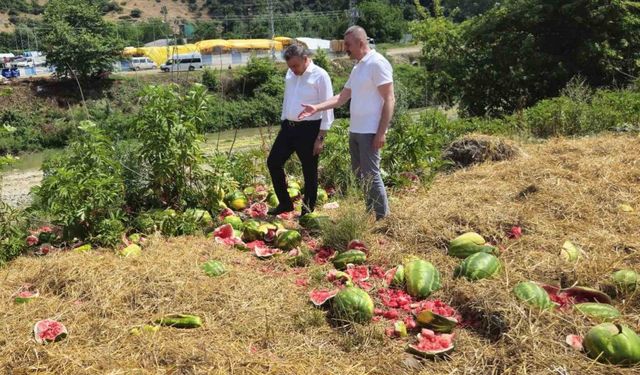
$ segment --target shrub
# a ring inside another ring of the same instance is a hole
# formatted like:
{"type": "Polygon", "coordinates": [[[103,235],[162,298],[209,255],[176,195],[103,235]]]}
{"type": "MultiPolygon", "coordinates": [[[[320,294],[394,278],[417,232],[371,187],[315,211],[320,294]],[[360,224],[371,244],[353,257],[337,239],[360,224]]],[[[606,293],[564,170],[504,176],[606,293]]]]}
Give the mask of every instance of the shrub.
{"type": "Polygon", "coordinates": [[[64,227],[64,238],[68,240],[76,237],[83,239],[98,236],[104,231],[100,225],[103,220],[119,216],[124,204],[124,185],[121,173],[121,166],[116,160],[115,150],[110,139],[92,122],[83,121],[79,128],[80,134],[62,155],[46,161],[43,165],[44,176],[41,186],[35,189],[37,205],[52,217],[54,222],[64,227]]]}

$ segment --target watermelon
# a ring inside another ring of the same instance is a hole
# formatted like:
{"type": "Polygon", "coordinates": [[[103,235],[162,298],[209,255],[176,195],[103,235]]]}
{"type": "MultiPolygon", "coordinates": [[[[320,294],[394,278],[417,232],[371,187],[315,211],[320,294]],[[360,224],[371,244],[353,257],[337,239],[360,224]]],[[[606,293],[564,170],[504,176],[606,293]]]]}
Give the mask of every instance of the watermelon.
{"type": "Polygon", "coordinates": [[[320,231],[324,223],[325,227],[329,221],[329,217],[320,215],[316,212],[312,212],[304,215],[300,217],[299,222],[302,227],[308,230],[315,231],[320,231]]]}
{"type": "Polygon", "coordinates": [[[223,224],[229,224],[236,230],[242,230],[243,228],[243,223],[241,218],[237,216],[233,215],[229,215],[231,216],[226,216],[222,221],[223,224]]]}
{"type": "Polygon", "coordinates": [[[372,320],[374,309],[374,303],[370,296],[363,290],[359,288],[351,286],[348,286],[343,289],[333,298],[332,305],[334,319],[341,321],[345,321],[357,323],[366,323],[372,320]]]}
{"type": "Polygon", "coordinates": [[[14,302],[17,304],[22,304],[27,303],[39,297],[39,291],[34,287],[30,285],[25,285],[17,292],[14,298],[14,302]]]}
{"type": "Polygon", "coordinates": [[[617,289],[623,292],[632,292],[636,290],[638,284],[640,279],[640,275],[636,272],[630,269],[625,269],[614,272],[612,275],[612,279],[617,289]]]}
{"type": "Polygon", "coordinates": [[[404,270],[404,265],[399,265],[387,271],[384,275],[384,279],[386,283],[387,287],[396,287],[403,288],[405,283],[404,270]]]}
{"type": "Polygon", "coordinates": [[[205,273],[206,274],[211,277],[217,277],[222,275],[227,272],[224,266],[220,261],[212,260],[207,262],[202,265],[202,268],[205,273]]]}
{"type": "Polygon", "coordinates": [[[267,197],[267,201],[268,205],[272,207],[276,207],[279,205],[279,201],[277,195],[275,194],[276,193],[272,191],[268,193],[267,197]]]}
{"type": "Polygon", "coordinates": [[[582,255],[583,251],[578,247],[569,241],[565,241],[562,248],[560,252],[561,257],[566,261],[571,262],[577,261],[582,255]]]}
{"type": "Polygon", "coordinates": [[[283,252],[279,249],[275,248],[271,248],[265,245],[263,241],[255,241],[247,245],[253,252],[255,256],[261,259],[271,258],[272,256],[283,252]],[[249,245],[255,243],[255,246],[249,245]]]}
{"type": "Polygon", "coordinates": [[[566,336],[565,342],[574,349],[580,352],[584,351],[583,342],[584,338],[578,335],[570,334],[566,336]]]}
{"type": "Polygon", "coordinates": [[[276,247],[285,250],[289,250],[299,246],[302,241],[302,238],[299,232],[294,230],[285,230],[278,233],[275,242],[276,247]]]}
{"type": "Polygon", "coordinates": [[[294,248],[288,252],[288,257],[286,261],[287,264],[292,267],[306,267],[311,263],[312,255],[306,246],[294,248]]]}
{"type": "Polygon", "coordinates": [[[92,248],[91,244],[86,244],[73,248],[73,250],[72,251],[76,253],[84,253],[89,252],[92,248]]]}
{"type": "Polygon", "coordinates": [[[207,227],[213,225],[213,219],[211,215],[208,211],[201,209],[192,209],[194,208],[185,210],[184,215],[185,216],[192,219],[197,223],[204,227],[207,227]]]}
{"type": "Polygon", "coordinates": [[[440,289],[441,285],[440,274],[436,268],[431,263],[421,259],[415,258],[404,264],[404,274],[407,293],[412,296],[420,299],[428,297],[431,293],[440,289]]]}
{"type": "Polygon", "coordinates": [[[33,333],[35,341],[39,344],[45,344],[53,342],[57,342],[67,337],[68,336],[68,332],[65,326],[61,323],[54,320],[49,319],[45,319],[37,322],[34,326],[33,333]]]}
{"type": "Polygon", "coordinates": [[[300,194],[300,189],[294,188],[288,188],[287,190],[289,197],[293,200],[294,200],[300,197],[301,193],[300,194]]]}
{"type": "Polygon", "coordinates": [[[240,191],[236,191],[230,193],[225,196],[224,200],[227,206],[232,209],[238,211],[244,210],[248,205],[248,200],[244,193],[240,191]]]}
{"type": "Polygon", "coordinates": [[[440,333],[448,333],[452,332],[456,325],[461,321],[461,317],[455,309],[440,300],[430,300],[422,302],[416,310],[416,321],[421,327],[425,327],[440,333]]]}
{"type": "Polygon", "coordinates": [[[612,299],[608,295],[603,292],[599,290],[587,287],[581,286],[575,286],[570,288],[561,289],[560,292],[566,294],[574,303],[589,302],[597,302],[607,304],[612,304],[612,299]]]}
{"type": "Polygon", "coordinates": [[[602,321],[609,321],[617,319],[621,316],[620,312],[614,307],[608,304],[599,303],[593,302],[588,302],[584,303],[579,303],[574,305],[573,309],[589,317],[602,321]]]}
{"type": "Polygon", "coordinates": [[[259,229],[260,225],[260,221],[250,219],[245,221],[243,227],[243,232],[242,239],[245,241],[250,242],[263,239],[263,233],[261,233],[259,229]]]}
{"type": "Polygon", "coordinates": [[[160,327],[161,326],[151,325],[145,324],[145,325],[134,327],[129,331],[130,334],[136,336],[140,336],[141,334],[148,333],[155,333],[159,331],[160,327]]]}
{"type": "Polygon", "coordinates": [[[331,291],[327,290],[312,290],[309,295],[311,301],[314,305],[318,307],[322,306],[337,295],[340,290],[336,289],[331,291]]]}
{"type": "Polygon", "coordinates": [[[141,255],[142,254],[142,250],[140,246],[135,244],[131,244],[119,251],[119,255],[122,257],[136,257],[141,255]]]}
{"type": "Polygon", "coordinates": [[[365,263],[367,258],[366,254],[363,251],[354,249],[343,252],[337,255],[333,258],[332,262],[335,268],[339,270],[345,270],[348,264],[359,265],[365,263]]]}
{"type": "Polygon", "coordinates": [[[319,187],[317,190],[317,202],[322,205],[323,204],[327,202],[329,198],[327,193],[324,189],[319,187]]]}
{"type": "Polygon", "coordinates": [[[455,277],[464,277],[471,281],[473,281],[491,277],[497,273],[501,269],[501,264],[497,257],[491,254],[481,252],[475,253],[464,259],[460,265],[455,269],[454,274],[455,277]]]}
{"type": "Polygon", "coordinates": [[[416,335],[418,340],[415,344],[410,344],[407,349],[409,352],[420,357],[430,359],[446,355],[453,351],[454,347],[453,339],[455,338],[454,334],[437,334],[433,331],[428,329],[422,329],[420,334],[416,335]]]}
{"type": "Polygon", "coordinates": [[[183,314],[171,314],[158,319],[153,323],[163,326],[169,326],[177,328],[198,328],[202,326],[202,321],[200,317],[195,315],[183,314]]]}
{"type": "Polygon", "coordinates": [[[546,290],[542,288],[539,284],[529,281],[524,281],[519,283],[514,287],[513,291],[517,298],[524,302],[528,303],[529,305],[537,307],[543,309],[553,308],[554,305],[549,296],[546,290]]]}
{"type": "Polygon", "coordinates": [[[457,237],[449,242],[448,251],[448,255],[464,259],[469,256],[476,253],[481,252],[498,255],[498,249],[493,246],[486,245],[486,242],[482,236],[474,232],[468,232],[457,237]]]}
{"type": "Polygon", "coordinates": [[[602,323],[589,330],[583,341],[583,345],[589,357],[603,363],[608,363],[627,366],[632,366],[640,363],[640,338],[633,330],[626,326],[612,323],[602,323]]]}
{"type": "Polygon", "coordinates": [[[402,321],[398,321],[394,322],[394,330],[393,332],[395,337],[398,337],[403,338],[408,336],[406,324],[402,321]]]}

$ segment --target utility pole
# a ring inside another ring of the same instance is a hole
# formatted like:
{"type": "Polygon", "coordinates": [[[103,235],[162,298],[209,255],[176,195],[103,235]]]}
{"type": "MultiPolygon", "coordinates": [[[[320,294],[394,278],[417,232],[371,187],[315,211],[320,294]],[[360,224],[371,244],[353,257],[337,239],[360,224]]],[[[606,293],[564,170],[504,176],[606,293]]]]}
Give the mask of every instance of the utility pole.
{"type": "Polygon", "coordinates": [[[275,32],[274,22],[273,9],[273,4],[272,0],[268,0],[269,14],[270,21],[271,39],[271,49],[272,59],[275,60],[275,48],[274,44],[275,32]]]}
{"type": "Polygon", "coordinates": [[[349,25],[352,26],[354,26],[358,17],[358,12],[356,8],[356,0],[351,0],[349,1],[350,15],[350,21],[349,25]]]}

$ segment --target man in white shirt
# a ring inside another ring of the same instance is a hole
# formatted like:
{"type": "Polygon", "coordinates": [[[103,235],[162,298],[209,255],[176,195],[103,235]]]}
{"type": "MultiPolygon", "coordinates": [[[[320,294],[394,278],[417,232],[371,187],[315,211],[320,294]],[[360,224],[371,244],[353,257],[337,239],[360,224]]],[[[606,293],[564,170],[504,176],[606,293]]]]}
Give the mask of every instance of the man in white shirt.
{"type": "Polygon", "coordinates": [[[319,155],[324,146],[324,138],[334,119],[333,110],[307,116],[305,121],[298,120],[298,114],[303,103],[320,103],[332,97],[333,93],[331,79],[326,71],[313,63],[309,56],[310,52],[302,46],[292,45],[286,49],[284,56],[289,68],[285,78],[285,89],[281,119],[281,128],[272,147],[267,162],[274,189],[279,201],[279,205],[269,210],[269,214],[274,215],[293,210],[293,204],[287,190],[287,185],[284,170],[284,165],[294,151],[298,156],[302,165],[304,180],[304,193],[302,214],[313,211],[317,200],[318,180],[318,165],[319,155]]]}
{"type": "Polygon", "coordinates": [[[350,111],[349,144],[353,171],[362,183],[366,185],[367,195],[366,204],[368,210],[374,210],[377,219],[381,219],[389,215],[389,207],[385,188],[380,173],[380,150],[385,145],[386,133],[393,115],[395,104],[393,81],[393,71],[391,65],[381,54],[369,48],[368,40],[365,30],[358,26],[351,26],[345,33],[344,37],[345,49],[348,55],[357,61],[343,90],[337,95],[319,104],[303,104],[303,110],[297,118],[303,119],[323,111],[342,106],[351,98],[350,111]]]}

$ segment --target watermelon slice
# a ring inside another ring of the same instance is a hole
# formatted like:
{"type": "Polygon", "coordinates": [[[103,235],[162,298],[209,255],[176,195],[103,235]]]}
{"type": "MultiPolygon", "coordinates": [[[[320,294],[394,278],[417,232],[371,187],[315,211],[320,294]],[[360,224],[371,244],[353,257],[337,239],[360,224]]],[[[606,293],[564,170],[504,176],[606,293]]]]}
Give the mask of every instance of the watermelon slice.
{"type": "Polygon", "coordinates": [[[583,351],[583,337],[578,335],[570,334],[571,335],[567,335],[565,342],[574,349],[578,351],[583,351]]]}
{"type": "Polygon", "coordinates": [[[444,333],[450,333],[461,320],[461,317],[456,310],[442,301],[437,299],[425,301],[415,304],[414,311],[417,323],[421,326],[429,328],[435,332],[444,333]]]}
{"type": "Polygon", "coordinates": [[[37,289],[33,286],[28,284],[20,288],[20,289],[16,294],[14,300],[15,303],[20,304],[27,303],[36,298],[39,297],[39,293],[37,289]]]}
{"type": "Polygon", "coordinates": [[[359,250],[363,252],[368,255],[369,255],[369,251],[366,245],[360,240],[355,239],[350,241],[347,247],[347,251],[350,250],[359,250]]]}
{"type": "Polygon", "coordinates": [[[34,326],[33,332],[35,341],[39,344],[45,344],[59,341],[67,337],[68,332],[65,326],[61,323],[54,320],[49,319],[45,319],[37,322],[34,326]]]}
{"type": "Polygon", "coordinates": [[[309,295],[311,301],[315,306],[320,307],[326,303],[336,295],[339,291],[338,289],[330,291],[328,290],[312,290],[309,295]]]}
{"type": "Polygon", "coordinates": [[[421,333],[417,335],[418,341],[414,344],[410,344],[407,349],[410,353],[424,358],[433,359],[437,357],[445,356],[454,350],[453,338],[454,340],[454,334],[437,334],[433,331],[428,329],[422,329],[421,333]]]}

